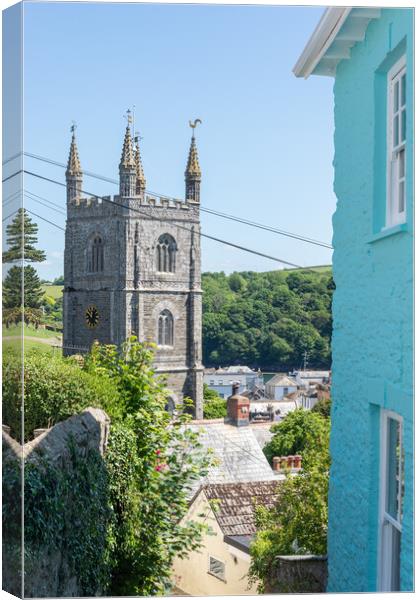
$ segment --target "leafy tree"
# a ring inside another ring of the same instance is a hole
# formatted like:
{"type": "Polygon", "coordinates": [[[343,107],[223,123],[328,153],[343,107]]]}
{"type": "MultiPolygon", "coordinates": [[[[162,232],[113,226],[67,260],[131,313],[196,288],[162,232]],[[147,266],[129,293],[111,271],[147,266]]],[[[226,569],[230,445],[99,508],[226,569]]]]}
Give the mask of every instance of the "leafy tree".
{"type": "Polygon", "coordinates": [[[326,418],[330,417],[331,407],[331,398],[322,398],[311,408],[312,412],[317,413],[326,418]]]}
{"type": "Polygon", "coordinates": [[[107,377],[116,384],[119,393],[121,413],[118,429],[114,428],[108,466],[113,474],[112,504],[115,517],[112,539],[114,558],[113,576],[110,591],[111,595],[154,595],[168,592],[170,588],[171,565],[175,557],[185,557],[200,546],[205,525],[190,521],[182,525],[182,518],[188,511],[188,496],[195,481],[206,474],[211,458],[200,450],[198,435],[187,427],[190,416],[181,412],[174,420],[165,409],[167,391],[152,369],[153,345],[139,344],[132,336],[119,352],[115,346],[94,346],[84,365],[85,372],[107,377]],[[115,449],[121,446],[130,448],[126,453],[115,449]]]}
{"type": "Polygon", "coordinates": [[[332,281],[329,271],[317,272],[301,270],[284,270],[265,273],[243,272],[227,276],[223,273],[205,273],[202,278],[203,290],[203,362],[209,366],[244,363],[265,369],[288,370],[301,366],[304,352],[309,353],[311,368],[330,368],[331,311],[332,281]]]}
{"type": "Polygon", "coordinates": [[[19,260],[23,260],[33,262],[43,262],[46,257],[45,252],[34,247],[37,242],[38,225],[32,221],[25,209],[20,208],[16,216],[6,229],[6,241],[9,247],[3,254],[3,262],[11,262],[19,260]]]}
{"type": "Polygon", "coordinates": [[[297,474],[287,474],[285,481],[279,483],[278,494],[274,510],[258,505],[255,510],[256,536],[250,548],[251,558],[251,566],[249,572],[250,581],[258,583],[259,592],[269,591],[286,592],[308,592],[313,591],[303,579],[294,587],[277,580],[274,568],[277,555],[308,554],[324,555],[327,550],[328,498],[329,469],[330,465],[329,444],[329,419],[309,411],[299,410],[288,414],[282,423],[272,427],[276,432],[271,442],[264,449],[266,456],[300,453],[303,457],[303,469],[297,474]]]}
{"type": "Polygon", "coordinates": [[[222,398],[218,395],[216,391],[209,388],[207,384],[204,384],[204,388],[203,393],[204,400],[203,409],[204,419],[211,419],[222,418],[227,416],[227,404],[226,400],[222,398]]]}
{"type": "Polygon", "coordinates": [[[329,436],[329,421],[326,421],[321,415],[314,412],[303,409],[299,409],[289,413],[283,421],[272,426],[271,431],[275,434],[272,438],[265,446],[263,450],[270,464],[274,456],[279,456],[294,455],[315,448],[320,449],[323,445],[328,444],[329,436]]]}
{"type": "Polygon", "coordinates": [[[3,283],[3,304],[4,308],[12,308],[24,306],[30,308],[38,308],[41,306],[43,294],[39,278],[36,271],[30,264],[22,268],[19,266],[14,266],[10,268],[3,283]],[[23,289],[22,291],[22,276],[23,278],[23,289]]]}
{"type": "Polygon", "coordinates": [[[261,506],[256,508],[255,517],[257,533],[250,547],[251,563],[249,574],[250,580],[258,583],[259,592],[263,593],[268,590],[283,592],[308,592],[312,591],[303,579],[293,590],[288,585],[278,581],[273,568],[277,556],[282,555],[308,554],[323,555],[327,552],[328,502],[328,487],[329,479],[328,464],[319,460],[309,464],[297,475],[288,475],[285,481],[279,483],[279,492],[274,510],[261,506]]]}
{"type": "Polygon", "coordinates": [[[62,275],[56,278],[52,281],[52,285],[64,285],[64,276],[62,275]]]}
{"type": "Polygon", "coordinates": [[[228,279],[230,289],[235,292],[240,292],[245,289],[246,285],[246,281],[245,280],[240,274],[235,272],[230,275],[228,279]]]}

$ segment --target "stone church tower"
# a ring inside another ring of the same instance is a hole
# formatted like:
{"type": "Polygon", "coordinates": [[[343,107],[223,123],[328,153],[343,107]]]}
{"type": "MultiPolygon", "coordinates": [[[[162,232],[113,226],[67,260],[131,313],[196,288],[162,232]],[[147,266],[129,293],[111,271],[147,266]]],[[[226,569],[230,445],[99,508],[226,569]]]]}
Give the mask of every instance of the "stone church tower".
{"type": "Polygon", "coordinates": [[[138,138],[133,139],[127,123],[119,168],[120,178],[119,195],[106,197],[82,197],[82,171],[73,129],[66,176],[67,186],[67,217],[65,239],[63,324],[64,328],[63,351],[65,355],[87,352],[95,340],[102,343],[119,345],[132,333],[141,341],[154,341],[157,345],[155,364],[156,372],[167,374],[167,385],[173,394],[172,401],[177,402],[187,395],[195,401],[195,417],[201,418],[203,398],[201,268],[200,247],[200,189],[201,175],[195,138],[193,132],[185,175],[186,192],[184,201],[155,197],[147,194],[138,138]]]}

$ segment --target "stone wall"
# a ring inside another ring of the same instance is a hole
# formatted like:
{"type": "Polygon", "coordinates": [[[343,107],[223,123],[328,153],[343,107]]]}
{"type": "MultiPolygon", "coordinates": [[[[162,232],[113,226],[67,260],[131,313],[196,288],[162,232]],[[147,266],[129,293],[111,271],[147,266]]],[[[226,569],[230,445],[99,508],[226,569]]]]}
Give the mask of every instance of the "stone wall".
{"type": "MultiPolygon", "coordinates": [[[[31,472],[31,466],[46,468],[45,473],[55,468],[64,473],[73,468],[72,447],[77,454],[79,460],[83,461],[94,452],[101,458],[106,450],[109,427],[109,417],[100,409],[88,408],[83,413],[74,416],[44,431],[33,440],[28,442],[22,447],[3,430],[2,436],[3,440],[3,487],[6,492],[3,507],[8,508],[16,527],[5,530],[10,533],[3,541],[3,589],[17,596],[21,596],[22,587],[21,568],[20,510],[15,510],[16,505],[20,505],[19,478],[15,478],[15,498],[9,497],[13,488],[9,479],[13,466],[19,474],[22,455],[25,462],[25,502],[33,492],[28,486],[27,474],[31,472]]],[[[32,543],[25,542],[25,570],[24,593],[25,597],[45,597],[78,596],[83,595],[78,580],[78,573],[72,569],[67,552],[67,539],[63,539],[60,547],[46,547],[30,538],[32,543]]],[[[28,532],[33,524],[25,520],[25,538],[30,537],[28,532]]],[[[71,532],[76,523],[64,523],[64,531],[71,532]]],[[[71,489],[70,495],[60,500],[71,503],[71,489]]],[[[39,506],[41,512],[46,506],[39,506]]],[[[6,522],[10,515],[5,514],[6,522]]],[[[93,479],[96,473],[91,473],[93,479]]]]}
{"type": "Polygon", "coordinates": [[[292,555],[290,556],[280,556],[276,557],[275,564],[270,575],[270,583],[266,585],[265,593],[321,593],[326,592],[328,571],[327,556],[303,555],[292,555]]]}

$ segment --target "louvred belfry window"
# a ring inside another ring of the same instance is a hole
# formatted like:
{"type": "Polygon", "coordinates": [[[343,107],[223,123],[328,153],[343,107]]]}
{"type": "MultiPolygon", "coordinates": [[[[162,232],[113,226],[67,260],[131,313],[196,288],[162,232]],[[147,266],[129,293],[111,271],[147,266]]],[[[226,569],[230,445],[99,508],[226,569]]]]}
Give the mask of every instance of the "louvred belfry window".
{"type": "Polygon", "coordinates": [[[161,312],[158,318],[158,346],[173,346],[174,326],[174,322],[172,314],[169,310],[165,309],[165,310],[161,312]]]}
{"type": "Polygon", "coordinates": [[[168,234],[163,234],[159,239],[156,248],[156,268],[158,272],[175,272],[175,265],[176,243],[173,237],[168,234]]]}
{"type": "Polygon", "coordinates": [[[90,273],[102,272],[104,268],[104,245],[101,236],[97,235],[93,238],[90,244],[89,253],[89,263],[88,268],[90,273]]]}

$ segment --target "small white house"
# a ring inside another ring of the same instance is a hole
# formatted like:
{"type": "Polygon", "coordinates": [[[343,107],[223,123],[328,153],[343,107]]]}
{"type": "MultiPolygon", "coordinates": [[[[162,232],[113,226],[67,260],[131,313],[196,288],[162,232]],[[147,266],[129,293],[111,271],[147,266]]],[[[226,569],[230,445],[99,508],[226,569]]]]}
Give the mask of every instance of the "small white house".
{"type": "Polygon", "coordinates": [[[294,370],[291,374],[296,381],[299,386],[303,386],[307,388],[312,384],[324,384],[329,382],[330,378],[330,371],[321,371],[311,370],[313,371],[305,370],[294,370]]]}
{"type": "Polygon", "coordinates": [[[263,379],[260,371],[255,371],[247,366],[230,366],[225,368],[211,369],[205,369],[204,376],[204,383],[213,390],[217,392],[221,398],[228,398],[232,393],[232,385],[237,382],[239,386],[238,394],[241,394],[245,391],[252,391],[254,388],[263,384],[263,379]]]}
{"type": "Polygon", "coordinates": [[[286,375],[280,373],[276,375],[267,382],[265,387],[266,397],[270,399],[277,400],[283,400],[284,396],[285,396],[293,392],[297,391],[298,387],[296,380],[286,375]]]}

